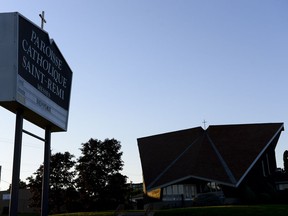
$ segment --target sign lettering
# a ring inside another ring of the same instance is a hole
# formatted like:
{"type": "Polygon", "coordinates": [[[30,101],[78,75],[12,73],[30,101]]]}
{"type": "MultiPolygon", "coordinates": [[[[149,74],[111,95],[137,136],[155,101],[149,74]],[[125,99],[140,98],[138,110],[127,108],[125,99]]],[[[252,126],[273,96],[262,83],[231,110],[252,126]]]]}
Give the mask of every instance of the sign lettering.
{"type": "Polygon", "coordinates": [[[58,49],[49,39],[48,35],[44,33],[40,29],[36,28],[25,28],[29,23],[22,19],[19,20],[21,28],[19,34],[20,43],[19,50],[19,57],[21,65],[19,67],[19,74],[27,81],[40,91],[40,92],[65,109],[68,109],[69,103],[72,74],[66,72],[68,66],[61,55],[58,49]]]}

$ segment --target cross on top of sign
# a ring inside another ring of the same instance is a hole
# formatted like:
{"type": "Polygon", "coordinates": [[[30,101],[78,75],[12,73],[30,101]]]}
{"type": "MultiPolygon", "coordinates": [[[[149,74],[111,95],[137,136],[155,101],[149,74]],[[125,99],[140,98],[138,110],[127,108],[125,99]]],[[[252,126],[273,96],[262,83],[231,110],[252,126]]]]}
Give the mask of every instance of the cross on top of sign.
{"type": "Polygon", "coordinates": [[[44,29],[44,23],[46,23],[46,21],[44,15],[45,15],[43,10],[41,15],[40,13],[39,15],[41,19],[41,28],[44,29]]]}

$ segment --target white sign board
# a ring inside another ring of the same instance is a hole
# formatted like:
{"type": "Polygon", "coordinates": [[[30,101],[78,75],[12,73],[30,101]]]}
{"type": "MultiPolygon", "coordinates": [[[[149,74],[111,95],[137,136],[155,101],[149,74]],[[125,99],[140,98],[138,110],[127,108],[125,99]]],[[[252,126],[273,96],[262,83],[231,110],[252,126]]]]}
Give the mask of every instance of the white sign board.
{"type": "Polygon", "coordinates": [[[62,55],[55,42],[49,38],[49,34],[18,13],[14,13],[0,13],[0,105],[13,112],[17,112],[18,108],[24,110],[24,118],[43,128],[50,126],[53,131],[67,131],[68,118],[72,80],[72,71],[62,55]]]}

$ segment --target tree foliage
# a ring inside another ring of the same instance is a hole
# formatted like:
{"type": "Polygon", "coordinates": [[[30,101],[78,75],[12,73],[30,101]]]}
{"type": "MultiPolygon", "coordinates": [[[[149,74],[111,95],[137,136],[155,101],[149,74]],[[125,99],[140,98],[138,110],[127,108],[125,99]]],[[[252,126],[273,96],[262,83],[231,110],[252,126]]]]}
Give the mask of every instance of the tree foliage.
{"type": "Polygon", "coordinates": [[[32,207],[40,209],[41,205],[41,198],[43,173],[43,165],[41,165],[37,170],[37,171],[32,174],[35,176],[31,176],[27,178],[28,182],[28,184],[27,185],[30,190],[31,194],[32,192],[32,197],[30,201],[30,207],[32,207]]]}
{"type": "Polygon", "coordinates": [[[122,170],[123,166],[123,162],[121,158],[122,155],[120,142],[115,139],[106,139],[103,141],[95,139],[91,139],[86,143],[82,144],[82,148],[80,149],[82,154],[78,159],[78,163],[76,167],[78,174],[77,183],[77,187],[80,193],[81,199],[85,201],[86,206],[84,207],[88,210],[95,210],[95,208],[99,209],[101,201],[105,200],[107,197],[107,187],[111,181],[112,177],[117,174],[122,170]]]}
{"type": "MultiPolygon", "coordinates": [[[[68,152],[52,154],[50,162],[49,203],[50,213],[59,213],[65,211],[71,212],[78,211],[98,210],[109,209],[115,209],[120,204],[127,203],[129,199],[128,195],[129,191],[126,183],[127,177],[119,173],[123,167],[122,155],[120,142],[115,139],[106,139],[103,141],[95,139],[90,139],[87,143],[83,143],[81,149],[81,155],[76,162],[73,155],[68,152]]],[[[41,207],[41,198],[43,171],[43,165],[41,165],[37,171],[33,175],[28,178],[28,187],[32,193],[32,207],[41,207]]]]}
{"type": "Polygon", "coordinates": [[[101,203],[101,209],[116,209],[116,207],[120,204],[128,204],[129,199],[129,195],[130,189],[126,183],[127,179],[127,177],[119,173],[115,173],[117,174],[110,175],[108,178],[108,182],[105,188],[104,187],[104,192],[100,198],[99,203],[100,205],[101,203]]]}
{"type": "MultiPolygon", "coordinates": [[[[49,209],[53,212],[60,212],[62,207],[69,204],[67,200],[68,197],[66,196],[67,192],[75,191],[74,183],[75,171],[71,168],[73,168],[76,162],[73,155],[68,152],[63,153],[58,153],[51,155],[50,168],[50,177],[49,181],[50,185],[49,196],[49,209]]],[[[34,175],[27,178],[28,182],[28,186],[33,195],[31,203],[33,207],[40,208],[41,204],[42,184],[43,174],[44,168],[42,164],[38,169],[34,174],[34,175]]]]}

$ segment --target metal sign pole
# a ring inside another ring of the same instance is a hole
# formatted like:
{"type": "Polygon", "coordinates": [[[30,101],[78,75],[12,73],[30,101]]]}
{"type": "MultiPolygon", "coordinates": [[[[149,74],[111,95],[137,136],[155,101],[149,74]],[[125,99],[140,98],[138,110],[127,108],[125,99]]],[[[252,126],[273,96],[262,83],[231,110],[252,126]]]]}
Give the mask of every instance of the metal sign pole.
{"type": "Polygon", "coordinates": [[[48,216],[49,211],[48,208],[49,189],[49,176],[50,166],[51,148],[51,129],[50,127],[46,127],[45,134],[45,141],[44,160],[44,170],[42,184],[42,190],[41,209],[41,216],[48,216]]]}
{"type": "MultiPolygon", "coordinates": [[[[27,131],[23,130],[23,110],[18,110],[16,114],[15,138],[14,145],[13,173],[12,179],[11,196],[9,212],[9,216],[17,216],[18,214],[19,187],[20,177],[21,154],[22,144],[22,132],[24,132],[43,141],[44,140],[33,134],[27,131]]],[[[42,188],[41,211],[41,216],[48,216],[49,211],[48,210],[49,175],[50,168],[51,146],[51,127],[46,127],[45,134],[44,162],[44,170],[42,184],[42,188]]]]}
{"type": "Polygon", "coordinates": [[[16,117],[15,136],[14,145],[14,149],[13,170],[12,181],[11,194],[10,207],[9,212],[9,216],[16,216],[18,213],[18,202],[19,190],[20,172],[21,158],[22,138],[23,118],[23,111],[21,110],[17,110],[16,117]]]}

